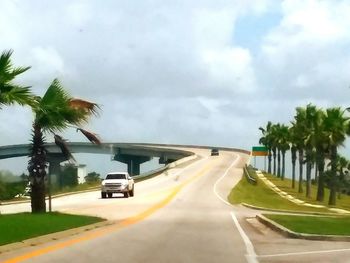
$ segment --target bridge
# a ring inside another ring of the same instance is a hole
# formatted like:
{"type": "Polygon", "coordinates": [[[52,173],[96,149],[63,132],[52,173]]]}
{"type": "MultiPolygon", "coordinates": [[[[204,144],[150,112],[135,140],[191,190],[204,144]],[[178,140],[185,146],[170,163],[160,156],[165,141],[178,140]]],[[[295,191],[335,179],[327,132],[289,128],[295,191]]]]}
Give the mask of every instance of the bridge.
{"type": "MultiPolygon", "coordinates": [[[[67,142],[68,147],[72,153],[109,154],[113,160],[127,164],[128,172],[132,175],[136,175],[140,173],[140,165],[145,162],[149,161],[154,157],[159,157],[159,164],[167,164],[188,156],[192,155],[192,152],[182,150],[161,148],[164,145],[148,144],[124,143],[104,143],[97,145],[89,143],[77,142],[67,142]]],[[[53,143],[49,143],[45,145],[48,151],[49,173],[55,174],[60,168],[60,163],[67,160],[63,155],[59,147],[53,143]]],[[[30,144],[21,144],[17,145],[0,146],[0,159],[28,156],[30,152],[30,144]]]]}

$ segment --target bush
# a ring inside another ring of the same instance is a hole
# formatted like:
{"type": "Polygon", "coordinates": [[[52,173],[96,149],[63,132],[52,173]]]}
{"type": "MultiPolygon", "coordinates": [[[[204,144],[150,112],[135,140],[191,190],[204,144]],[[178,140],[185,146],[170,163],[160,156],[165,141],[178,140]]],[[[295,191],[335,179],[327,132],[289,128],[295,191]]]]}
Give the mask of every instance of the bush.
{"type": "Polygon", "coordinates": [[[13,199],[16,195],[24,193],[24,190],[26,186],[26,183],[24,182],[19,182],[5,183],[0,181],[0,200],[8,200],[13,199]]]}
{"type": "Polygon", "coordinates": [[[99,174],[95,172],[91,172],[87,174],[88,175],[84,177],[87,184],[92,184],[97,183],[101,181],[100,174],[99,174]]]}

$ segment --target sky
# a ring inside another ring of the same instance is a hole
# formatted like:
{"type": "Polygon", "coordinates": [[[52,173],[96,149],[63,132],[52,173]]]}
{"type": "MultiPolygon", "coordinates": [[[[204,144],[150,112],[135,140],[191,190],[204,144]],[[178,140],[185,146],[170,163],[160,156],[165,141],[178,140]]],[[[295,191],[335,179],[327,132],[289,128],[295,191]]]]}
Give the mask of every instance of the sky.
{"type": "MultiPolygon", "coordinates": [[[[269,121],[289,124],[295,114],[295,107],[313,103],[320,107],[350,106],[350,1],[326,0],[210,0],[196,1],[192,0],[96,1],[90,0],[78,1],[0,0],[0,51],[12,49],[14,66],[31,66],[31,69],[16,79],[16,83],[32,86],[33,93],[42,96],[54,78],[58,78],[71,95],[98,103],[101,107],[100,117],[92,119],[84,128],[97,133],[104,142],[141,142],[224,146],[248,149],[257,144],[261,134],[258,129],[269,121]]],[[[33,116],[29,108],[12,106],[2,108],[0,112],[0,145],[29,143],[33,116]]],[[[24,161],[19,160],[0,161],[0,169],[10,167],[15,170],[25,170],[24,161]]],[[[71,141],[87,141],[71,129],[61,135],[71,141]]],[[[46,141],[52,141],[52,136],[47,134],[46,141]]]]}

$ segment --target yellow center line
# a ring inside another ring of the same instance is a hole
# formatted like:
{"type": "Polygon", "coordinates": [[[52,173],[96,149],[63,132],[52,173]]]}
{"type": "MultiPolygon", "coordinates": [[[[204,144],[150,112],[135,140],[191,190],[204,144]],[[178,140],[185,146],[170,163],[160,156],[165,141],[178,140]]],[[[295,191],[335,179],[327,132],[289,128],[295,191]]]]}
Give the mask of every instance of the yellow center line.
{"type": "Polygon", "coordinates": [[[110,233],[115,232],[119,230],[124,227],[135,224],[143,220],[151,215],[168,204],[183,188],[198,178],[204,175],[208,170],[210,164],[208,164],[197,173],[197,174],[178,185],[169,190],[170,194],[164,199],[137,215],[125,219],[113,225],[112,229],[109,227],[90,233],[84,235],[80,237],[42,248],[7,260],[2,263],[15,263],[20,262],[51,252],[85,241],[97,238],[110,233]]]}

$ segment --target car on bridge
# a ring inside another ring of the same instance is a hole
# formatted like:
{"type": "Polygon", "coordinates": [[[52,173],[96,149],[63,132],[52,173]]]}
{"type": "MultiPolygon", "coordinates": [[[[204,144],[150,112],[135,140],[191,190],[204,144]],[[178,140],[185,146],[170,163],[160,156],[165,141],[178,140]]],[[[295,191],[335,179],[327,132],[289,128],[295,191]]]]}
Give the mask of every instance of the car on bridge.
{"type": "Polygon", "coordinates": [[[219,154],[219,149],[215,148],[214,147],[211,151],[211,156],[218,156],[219,154]]]}
{"type": "Polygon", "coordinates": [[[134,181],[132,177],[126,172],[113,172],[107,174],[106,178],[102,181],[101,186],[101,196],[103,199],[107,197],[111,198],[113,195],[113,193],[123,193],[125,198],[127,198],[130,196],[134,196],[134,181]]]}

